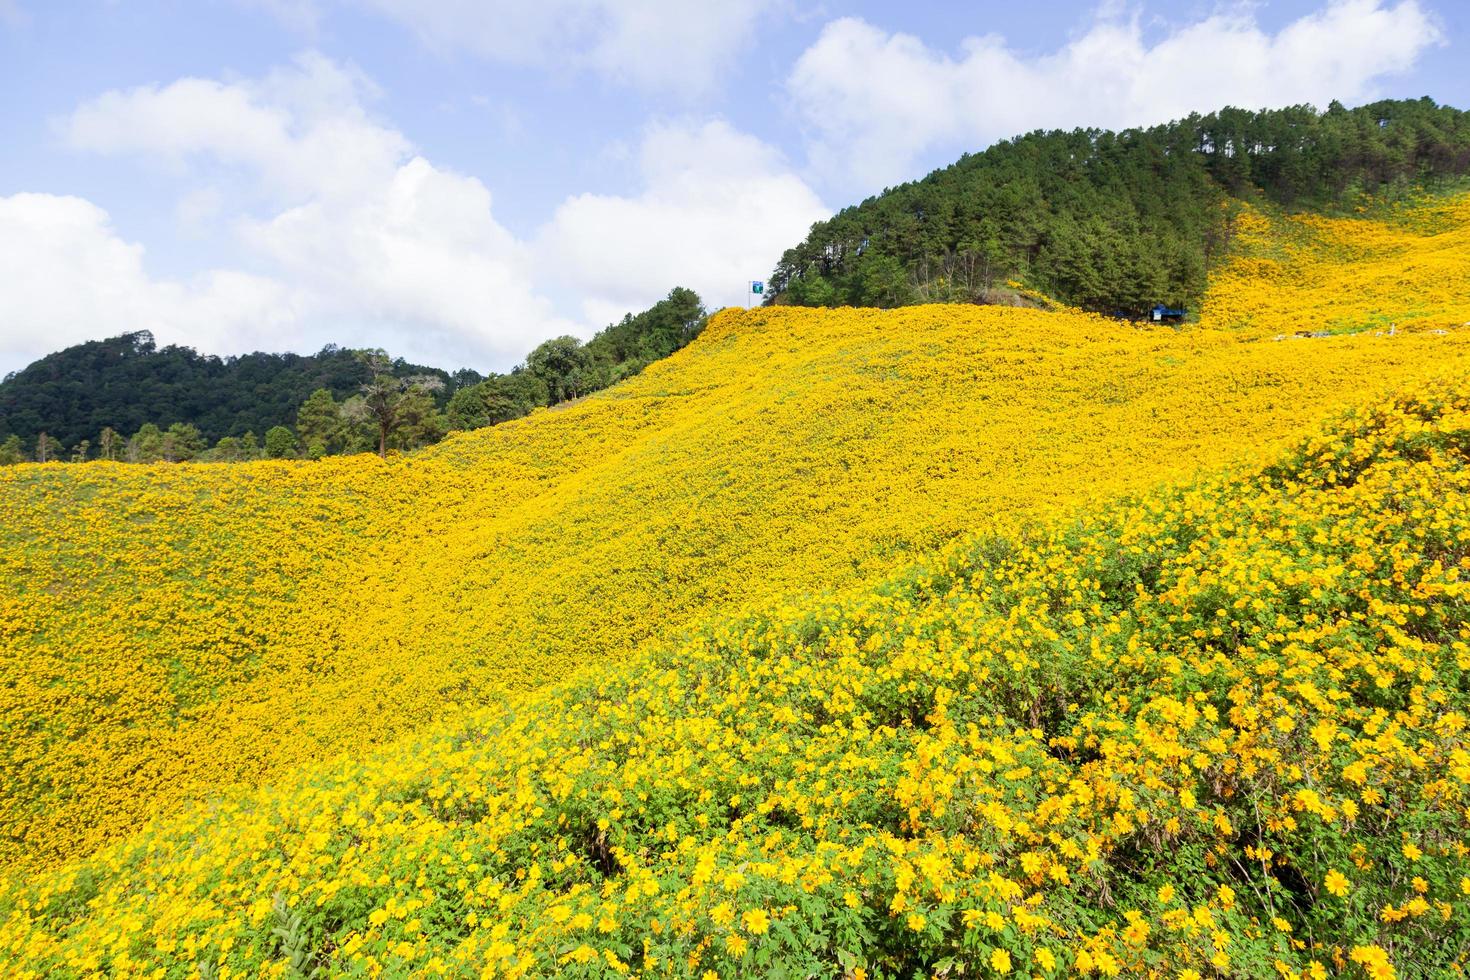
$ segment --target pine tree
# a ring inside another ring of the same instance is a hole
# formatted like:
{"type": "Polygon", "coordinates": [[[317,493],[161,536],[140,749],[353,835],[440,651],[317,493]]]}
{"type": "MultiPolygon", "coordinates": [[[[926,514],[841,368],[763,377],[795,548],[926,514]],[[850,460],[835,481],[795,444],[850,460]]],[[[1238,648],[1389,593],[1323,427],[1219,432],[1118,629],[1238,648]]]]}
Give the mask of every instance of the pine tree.
{"type": "Polygon", "coordinates": [[[349,401],[343,412],[350,421],[360,421],[371,425],[376,430],[378,454],[385,457],[392,437],[402,429],[408,430],[410,442],[428,429],[434,402],[427,395],[444,387],[438,377],[422,375],[400,378],[388,373],[391,365],[383,351],[372,351],[364,353],[364,360],[374,372],[372,379],[361,387],[361,397],[349,401]]]}
{"type": "Polygon", "coordinates": [[[43,463],[54,460],[61,452],[63,448],[43,430],[37,437],[36,452],[36,462],[43,463]]]}

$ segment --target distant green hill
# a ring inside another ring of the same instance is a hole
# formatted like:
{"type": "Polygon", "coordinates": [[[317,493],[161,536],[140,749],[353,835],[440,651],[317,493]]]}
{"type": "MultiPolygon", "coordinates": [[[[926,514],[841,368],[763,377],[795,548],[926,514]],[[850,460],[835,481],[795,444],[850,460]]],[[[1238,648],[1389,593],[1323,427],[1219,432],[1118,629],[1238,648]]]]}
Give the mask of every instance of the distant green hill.
{"type": "Polygon", "coordinates": [[[69,460],[96,456],[104,427],[125,441],[137,432],[139,452],[116,457],[145,462],[158,458],[237,460],[268,454],[364,452],[378,445],[374,434],[349,424],[324,437],[321,423],[348,409],[342,402],[359,394],[381,364],[398,379],[436,377],[443,384],[423,393],[434,400],[431,424],[389,448],[410,449],[438,440],[446,431],[477,428],[524,416],[535,408],[574,399],[614,384],[688,344],[701,330],[707,315],[698,294],[677,286],[649,308],[608,325],[585,343],[572,335],[548,339],[529,352],[524,362],[507,373],[484,376],[466,368],[453,373],[330,345],[313,355],[255,353],[225,358],[203,355],[183,346],[158,347],[147,330],[80,344],[50,355],[0,381],[0,465],[32,459],[69,460]],[[192,428],[176,437],[192,446],[180,455],[143,450],[176,423],[192,428]],[[237,440],[249,432],[258,438],[202,456],[200,451],[224,438],[237,440]],[[275,451],[258,441],[276,427],[290,430],[275,451]],[[311,432],[304,430],[300,411],[311,415],[311,432]],[[47,452],[38,449],[40,434],[47,434],[47,452]]]}
{"type": "MultiPolygon", "coordinates": [[[[144,424],[190,423],[211,444],[226,436],[261,435],[274,426],[292,426],[301,403],[317,388],[329,388],[338,399],[356,392],[373,374],[355,351],[330,345],[313,355],[256,353],[224,358],[200,354],[190,348],[173,345],[159,348],[149,331],[138,331],[103,340],[86,342],[46,356],[0,382],[0,439],[17,434],[29,447],[41,431],[69,447],[84,439],[95,440],[104,426],[129,434],[144,424]]],[[[443,380],[442,402],[458,387],[480,383],[481,376],[471,371],[450,372],[397,361],[391,367],[398,376],[433,374],[443,380]]]]}
{"type": "Polygon", "coordinates": [[[1309,106],[1255,112],[1231,108],[1146,129],[1035,132],[991,147],[916,181],[886,191],[813,226],[807,239],[784,254],[772,275],[769,302],[816,306],[857,305],[885,307],[936,301],[1007,302],[1018,295],[1006,283],[1017,280],[1071,305],[1100,312],[1139,315],[1155,302],[1191,306],[1203,295],[1208,269],[1229,243],[1230,201],[1235,197],[1264,198],[1294,209],[1333,210],[1367,195],[1402,195],[1455,181],[1470,171],[1470,115],[1426,99],[1379,102],[1348,110],[1336,101],[1323,113],[1309,106]]]}

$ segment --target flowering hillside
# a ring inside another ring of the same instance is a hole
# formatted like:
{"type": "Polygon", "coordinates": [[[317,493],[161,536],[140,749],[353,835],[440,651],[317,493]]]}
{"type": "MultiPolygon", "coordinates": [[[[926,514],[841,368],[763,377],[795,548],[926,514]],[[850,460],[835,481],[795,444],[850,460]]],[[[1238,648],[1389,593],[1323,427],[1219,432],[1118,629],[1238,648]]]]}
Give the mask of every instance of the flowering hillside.
{"type": "Polygon", "coordinates": [[[1290,335],[1299,331],[1349,332],[1454,329],[1470,324],[1470,291],[1464,287],[1470,274],[1470,195],[1432,199],[1413,207],[1379,206],[1371,218],[1330,218],[1308,213],[1287,217],[1246,206],[1235,216],[1231,259],[1212,276],[1201,319],[1211,326],[1265,335],[1290,335]]]}
{"type": "Polygon", "coordinates": [[[301,464],[20,467],[0,474],[8,515],[0,573],[0,628],[9,687],[0,692],[0,717],[12,734],[0,748],[0,820],[12,857],[33,860],[75,854],[174,802],[342,749],[358,749],[511,689],[531,687],[669,635],[707,612],[770,596],[831,589],[871,578],[963,531],[1195,473],[1291,432],[1368,389],[1404,384],[1470,358],[1470,335],[1358,337],[1322,342],[1242,344],[1229,334],[1150,332],[1083,315],[933,306],[896,312],[767,310],[722,316],[696,346],[601,398],[451,440],[427,455],[383,462],[368,456],[301,464]]]}
{"type": "Polygon", "coordinates": [[[1464,958],[1465,696],[1460,584],[1470,331],[1460,283],[1470,278],[1465,198],[1337,223],[1246,211],[1198,327],[1149,329],[1081,313],[941,305],[885,311],[775,308],[721,313],[693,345],[599,395],[400,457],[218,465],[27,465],[0,470],[0,858],[0,961],[5,975],[312,975],[478,974],[482,969],[752,974],[778,961],[796,973],[1043,972],[1048,963],[1110,972],[1350,969],[1376,971],[1443,947],[1436,970],[1464,958]],[[1346,408],[1376,404],[1292,450],[1284,448],[1346,408]]]}
{"type": "Polygon", "coordinates": [[[1340,971],[1445,976],[1465,967],[1470,943],[1470,634],[1462,575],[1470,560],[1470,388],[1438,386],[1346,416],[1267,464],[1016,534],[968,537],[884,586],[802,606],[772,605],[587,678],[478,713],[453,728],[290,778],[275,788],[194,807],[88,859],[0,887],[0,956],[13,958],[7,975],[307,975],[319,966],[333,975],[760,974],[872,976],[1033,974],[1311,976],[1340,971]]]}

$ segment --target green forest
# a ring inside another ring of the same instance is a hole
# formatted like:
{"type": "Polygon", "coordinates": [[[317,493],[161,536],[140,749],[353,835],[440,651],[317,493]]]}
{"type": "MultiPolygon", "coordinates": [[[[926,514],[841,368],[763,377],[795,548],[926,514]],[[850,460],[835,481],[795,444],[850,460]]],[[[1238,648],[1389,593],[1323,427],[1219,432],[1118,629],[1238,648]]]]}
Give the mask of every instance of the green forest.
{"type": "Polygon", "coordinates": [[[545,340],[509,373],[482,375],[467,369],[451,372],[412,364],[383,352],[329,346],[314,355],[256,353],[230,358],[209,357],[182,346],[158,347],[147,330],[77,345],[43,358],[0,382],[0,464],[101,459],[130,462],[235,461],[260,458],[293,458],[373,451],[412,450],[442,439],[448,432],[496,424],[604,388],[684,346],[698,334],[708,316],[697,293],[677,287],[651,308],[606,327],[586,343],[569,335],[545,340]]]}
{"type": "MultiPolygon", "coordinates": [[[[210,446],[227,436],[239,439],[252,432],[262,435],[273,426],[291,423],[299,405],[316,389],[323,388],[344,399],[370,380],[374,371],[358,351],[329,345],[314,355],[257,353],[221,358],[176,345],[159,347],[150,331],[140,331],[69,347],[38,360],[0,382],[0,439],[16,435],[29,447],[43,431],[59,445],[74,449],[83,440],[97,441],[104,428],[133,434],[149,423],[166,428],[175,423],[190,424],[210,446]]],[[[385,367],[397,377],[434,376],[442,384],[444,400],[458,387],[479,382],[482,376],[470,371],[451,373],[398,360],[385,367]]]]}
{"type": "Polygon", "coordinates": [[[920,302],[1017,302],[1019,293],[1006,284],[1018,281],[1064,303],[1099,312],[1139,318],[1154,303],[1190,308],[1203,293],[1209,268],[1228,245],[1231,198],[1265,199],[1290,209],[1332,211],[1368,194],[1390,198],[1446,184],[1470,172],[1470,120],[1465,112],[1426,99],[1376,102],[1351,110],[1334,101],[1325,112],[1306,105],[1271,111],[1227,109],[1144,129],[1036,132],[994,145],[914,182],[895,187],[814,225],[806,240],[785,252],[772,274],[768,302],[815,306],[897,306],[920,302]]]}

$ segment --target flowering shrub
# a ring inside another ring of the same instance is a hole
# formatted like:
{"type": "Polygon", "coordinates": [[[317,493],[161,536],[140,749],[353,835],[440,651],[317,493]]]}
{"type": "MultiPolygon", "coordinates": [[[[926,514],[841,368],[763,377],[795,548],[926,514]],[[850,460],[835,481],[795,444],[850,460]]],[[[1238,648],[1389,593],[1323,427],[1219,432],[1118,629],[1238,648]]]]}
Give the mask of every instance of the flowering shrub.
{"type": "Polygon", "coordinates": [[[198,804],[86,859],[0,885],[0,951],[10,975],[290,975],[286,962],[343,976],[572,974],[913,976],[914,971],[971,975],[1442,975],[1463,969],[1470,944],[1470,634],[1463,577],[1470,562],[1470,388],[1439,385],[1344,417],[1270,462],[1015,534],[967,537],[884,585],[802,605],[771,604],[599,673],[522,697],[368,757],[317,767],[268,789],[198,804]]]}

